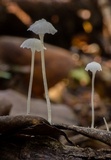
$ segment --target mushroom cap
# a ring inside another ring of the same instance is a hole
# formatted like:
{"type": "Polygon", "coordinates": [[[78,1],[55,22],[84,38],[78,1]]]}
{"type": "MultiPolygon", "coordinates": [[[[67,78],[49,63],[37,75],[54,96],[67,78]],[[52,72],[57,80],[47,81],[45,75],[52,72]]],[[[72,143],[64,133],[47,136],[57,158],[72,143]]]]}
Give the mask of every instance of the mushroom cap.
{"type": "Polygon", "coordinates": [[[85,68],[86,71],[88,71],[88,70],[92,72],[93,73],[95,73],[97,71],[102,71],[102,68],[100,64],[96,62],[91,62],[90,64],[89,62],[85,68]]]}
{"type": "MultiPolygon", "coordinates": [[[[40,40],[36,38],[31,38],[27,39],[22,43],[20,47],[23,48],[27,48],[32,50],[30,51],[36,51],[40,52],[42,48],[42,44],[40,40]]],[[[44,49],[46,49],[45,46],[44,49]]]]}
{"type": "Polygon", "coordinates": [[[44,35],[46,33],[52,34],[52,35],[56,33],[57,31],[50,22],[48,22],[44,19],[40,19],[42,20],[39,20],[32,24],[28,29],[28,30],[32,31],[36,34],[40,34],[44,35]]]}

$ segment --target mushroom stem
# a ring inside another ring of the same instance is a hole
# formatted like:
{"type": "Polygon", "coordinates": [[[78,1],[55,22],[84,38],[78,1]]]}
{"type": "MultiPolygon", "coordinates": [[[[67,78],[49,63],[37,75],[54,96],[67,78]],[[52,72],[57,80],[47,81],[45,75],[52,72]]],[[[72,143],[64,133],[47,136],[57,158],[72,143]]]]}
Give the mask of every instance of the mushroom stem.
{"type": "Polygon", "coordinates": [[[103,118],[107,131],[109,131],[109,127],[107,122],[104,116],[103,118]]]}
{"type": "Polygon", "coordinates": [[[27,105],[27,115],[30,114],[30,107],[31,101],[30,103],[31,98],[32,86],[33,81],[34,67],[34,61],[35,55],[35,51],[32,50],[31,64],[31,70],[29,84],[28,92],[27,105]]]}
{"type": "Polygon", "coordinates": [[[41,54],[42,68],[43,82],[44,84],[45,96],[47,104],[48,116],[48,122],[51,123],[51,105],[48,93],[48,88],[46,76],[45,67],[45,62],[44,53],[44,49],[42,49],[41,54]]]}
{"type": "Polygon", "coordinates": [[[40,37],[40,39],[42,43],[41,56],[42,69],[43,81],[45,93],[45,96],[47,104],[48,118],[48,122],[51,123],[51,105],[48,92],[48,88],[46,76],[45,63],[44,50],[43,46],[43,42],[44,36],[43,35],[39,35],[40,37]]]}
{"type": "Polygon", "coordinates": [[[91,128],[94,128],[94,81],[96,72],[92,72],[92,87],[91,100],[92,114],[92,121],[91,128]]]}

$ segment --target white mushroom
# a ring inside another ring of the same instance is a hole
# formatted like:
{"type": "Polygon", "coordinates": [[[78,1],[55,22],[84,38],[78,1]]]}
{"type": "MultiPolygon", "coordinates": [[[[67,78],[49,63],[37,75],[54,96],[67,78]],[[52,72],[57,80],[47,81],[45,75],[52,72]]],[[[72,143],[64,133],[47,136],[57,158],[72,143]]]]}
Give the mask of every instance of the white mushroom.
{"type": "Polygon", "coordinates": [[[38,34],[42,43],[41,46],[42,46],[41,55],[42,71],[43,79],[45,94],[46,102],[47,102],[48,118],[49,123],[51,123],[51,105],[48,93],[48,88],[46,76],[45,65],[44,51],[43,47],[44,43],[44,36],[46,33],[51,34],[55,34],[57,31],[50,22],[48,22],[44,19],[42,19],[37,21],[29,27],[28,30],[32,31],[36,34],[38,34]]]}
{"type": "Polygon", "coordinates": [[[29,85],[28,93],[27,104],[27,114],[31,113],[30,112],[30,103],[32,88],[33,79],[34,69],[34,65],[35,53],[36,51],[39,52],[44,49],[46,49],[42,47],[41,42],[39,39],[31,38],[30,38],[26,40],[21,44],[21,46],[19,47],[24,48],[31,49],[32,54],[31,65],[31,71],[29,85]]]}
{"type": "Polygon", "coordinates": [[[51,34],[52,34],[52,35],[56,33],[57,31],[50,22],[48,22],[44,19],[40,19],[42,20],[39,20],[32,24],[28,29],[28,30],[33,31],[36,35],[37,33],[42,41],[43,41],[44,37],[44,36],[46,33],[51,34]]]}
{"type": "Polygon", "coordinates": [[[87,71],[91,71],[92,73],[92,90],[91,99],[92,113],[92,121],[91,128],[94,128],[94,82],[96,71],[102,71],[101,65],[99,63],[95,62],[92,62],[88,64],[87,65],[85,69],[87,71]]]}

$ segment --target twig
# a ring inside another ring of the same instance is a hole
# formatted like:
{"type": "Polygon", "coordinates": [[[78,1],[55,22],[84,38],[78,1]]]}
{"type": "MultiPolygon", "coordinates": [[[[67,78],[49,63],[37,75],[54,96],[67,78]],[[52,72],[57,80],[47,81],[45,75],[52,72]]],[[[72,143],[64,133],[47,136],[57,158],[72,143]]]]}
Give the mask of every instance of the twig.
{"type": "Polygon", "coordinates": [[[65,130],[70,130],[78,133],[88,137],[91,138],[98,140],[104,143],[109,145],[110,147],[111,145],[111,132],[109,131],[108,131],[97,129],[93,128],[95,129],[90,128],[82,127],[71,125],[61,124],[63,125],[56,124],[58,125],[53,125],[60,129],[65,130]]]}

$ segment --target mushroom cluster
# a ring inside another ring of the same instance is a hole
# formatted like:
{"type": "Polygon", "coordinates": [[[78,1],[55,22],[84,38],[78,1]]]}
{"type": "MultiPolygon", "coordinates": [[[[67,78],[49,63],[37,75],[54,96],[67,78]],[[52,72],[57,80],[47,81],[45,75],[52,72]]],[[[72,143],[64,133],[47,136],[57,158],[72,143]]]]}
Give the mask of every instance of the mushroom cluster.
{"type": "Polygon", "coordinates": [[[41,56],[42,70],[43,79],[45,94],[45,96],[47,104],[48,116],[48,120],[50,124],[51,122],[51,105],[48,93],[48,88],[46,74],[45,68],[45,64],[44,49],[47,49],[44,46],[44,35],[47,33],[52,34],[52,35],[56,33],[57,31],[50,22],[48,22],[44,19],[40,19],[42,20],[39,20],[32,24],[28,29],[28,31],[30,31],[34,32],[34,33],[39,35],[40,40],[35,38],[28,39],[23,42],[20,47],[25,48],[30,48],[32,53],[31,70],[29,85],[28,93],[27,106],[27,114],[30,114],[30,103],[32,87],[33,80],[34,64],[35,51],[40,52],[41,52],[41,56]]]}

